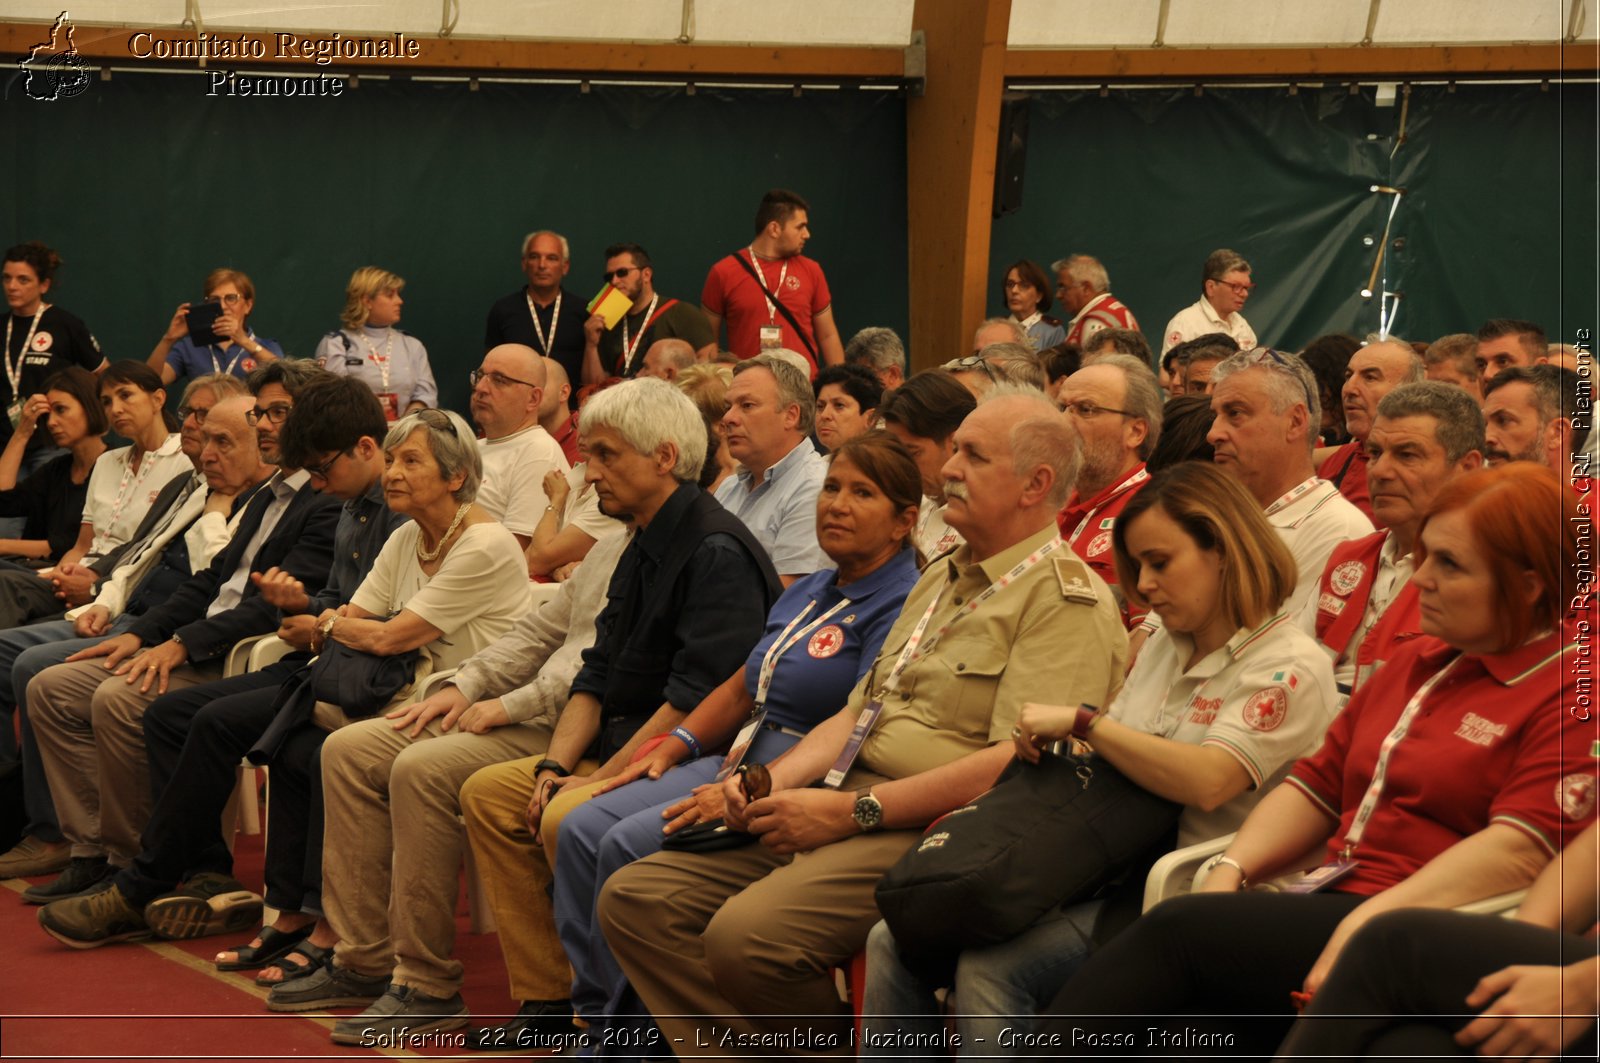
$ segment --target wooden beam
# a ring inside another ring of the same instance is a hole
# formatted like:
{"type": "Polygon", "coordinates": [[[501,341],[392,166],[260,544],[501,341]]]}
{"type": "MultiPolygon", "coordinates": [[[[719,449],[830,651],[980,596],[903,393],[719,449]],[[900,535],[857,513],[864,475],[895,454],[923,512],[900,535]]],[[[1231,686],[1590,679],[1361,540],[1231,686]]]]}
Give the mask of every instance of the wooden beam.
{"type": "Polygon", "coordinates": [[[1466,77],[1526,75],[1593,74],[1600,66],[1600,51],[1589,45],[1530,44],[1526,45],[1456,45],[1432,47],[1389,46],[1316,48],[1312,47],[1090,49],[1015,49],[1007,52],[1005,74],[1008,80],[1085,80],[1094,81],[1194,79],[1276,79],[1466,77]]]}
{"type": "Polygon", "coordinates": [[[924,33],[927,65],[926,94],[907,100],[908,237],[911,369],[916,371],[969,352],[970,338],[984,316],[997,141],[1011,0],[915,0],[912,31],[924,33]]]}
{"type": "MultiPolygon", "coordinates": [[[[208,59],[209,66],[306,66],[311,73],[385,70],[397,72],[467,71],[513,75],[580,74],[632,77],[735,77],[791,81],[802,78],[899,79],[904,76],[905,49],[896,47],[726,45],[593,41],[461,38],[403,35],[403,42],[415,42],[415,58],[389,59],[335,58],[329,66],[316,66],[304,55],[282,54],[278,33],[213,31],[207,35],[228,51],[208,59]]],[[[86,60],[128,65],[146,64],[179,65],[196,60],[161,59],[144,33],[164,41],[194,42],[194,34],[176,26],[152,27],[75,23],[74,46],[86,60]]],[[[0,54],[23,55],[48,36],[49,22],[0,22],[0,54]]],[[[343,39],[394,41],[393,33],[342,33],[343,39]]],[[[312,41],[332,37],[332,31],[301,31],[300,38],[312,41]]]]}

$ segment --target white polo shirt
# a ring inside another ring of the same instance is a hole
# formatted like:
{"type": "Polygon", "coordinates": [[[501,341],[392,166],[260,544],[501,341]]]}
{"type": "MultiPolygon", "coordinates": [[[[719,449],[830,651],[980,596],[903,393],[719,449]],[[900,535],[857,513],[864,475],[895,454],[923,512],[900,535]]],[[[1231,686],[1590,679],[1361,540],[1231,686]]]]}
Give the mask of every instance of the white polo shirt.
{"type": "Polygon", "coordinates": [[[132,447],[123,447],[101,454],[92,468],[87,485],[82,522],[92,526],[94,534],[85,559],[91,561],[130,541],[161,489],[176,477],[191,475],[195,467],[181,451],[181,434],[171,433],[158,449],[146,453],[135,470],[131,468],[132,447]]]}
{"type": "Polygon", "coordinates": [[[1321,575],[1335,547],[1343,542],[1368,536],[1374,529],[1369,519],[1355,506],[1342,496],[1331,482],[1311,476],[1263,510],[1267,521],[1276,529],[1294,557],[1298,571],[1296,588],[1282,609],[1291,616],[1297,616],[1317,595],[1321,575]]]}
{"type": "Polygon", "coordinates": [[[1182,665],[1195,650],[1190,636],[1158,629],[1142,648],[1134,666],[1107,712],[1124,726],[1179,742],[1219,748],[1235,758],[1249,775],[1252,786],[1212,812],[1186,807],[1180,818],[1178,846],[1185,846],[1235,831],[1264,793],[1281,781],[1299,758],[1316,751],[1337,710],[1338,698],[1330,660],[1318,643],[1295,625],[1287,613],[1281,613],[1253,630],[1241,629],[1185,672],[1182,665]]]}
{"type": "Polygon", "coordinates": [[[1230,335],[1239,345],[1241,350],[1249,350],[1257,346],[1256,335],[1241,313],[1236,312],[1227,319],[1223,319],[1203,296],[1194,304],[1182,310],[1169,321],[1163,335],[1162,355],[1178,344],[1207,334],[1220,332],[1230,335]]]}

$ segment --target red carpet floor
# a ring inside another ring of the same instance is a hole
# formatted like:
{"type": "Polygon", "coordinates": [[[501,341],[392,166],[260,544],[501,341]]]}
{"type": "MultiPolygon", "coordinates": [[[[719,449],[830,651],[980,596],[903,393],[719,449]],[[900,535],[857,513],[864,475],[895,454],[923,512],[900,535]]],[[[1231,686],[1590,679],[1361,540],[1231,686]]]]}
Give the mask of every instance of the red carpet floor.
{"type": "MultiPolygon", "coordinates": [[[[7,881],[0,893],[0,1053],[7,1059],[87,1058],[115,1060],[158,1059],[207,1060],[320,1058],[504,1058],[465,1053],[458,1046],[460,1033],[440,1035],[445,1044],[414,1050],[336,1046],[327,1039],[333,1019],[359,1010],[284,1016],[264,1010],[266,990],[253,985],[254,972],[221,973],[210,962],[216,952],[248,938],[211,937],[194,941],[121,944],[90,950],[69,950],[37,926],[37,907],[23,904],[17,893],[39,879],[7,881]]],[[[477,1025],[497,1022],[517,1005],[508,998],[504,967],[494,935],[474,935],[468,930],[464,901],[458,901],[456,954],[468,969],[463,994],[477,1025]]],[[[235,874],[252,890],[261,892],[261,836],[239,835],[235,874]]]]}

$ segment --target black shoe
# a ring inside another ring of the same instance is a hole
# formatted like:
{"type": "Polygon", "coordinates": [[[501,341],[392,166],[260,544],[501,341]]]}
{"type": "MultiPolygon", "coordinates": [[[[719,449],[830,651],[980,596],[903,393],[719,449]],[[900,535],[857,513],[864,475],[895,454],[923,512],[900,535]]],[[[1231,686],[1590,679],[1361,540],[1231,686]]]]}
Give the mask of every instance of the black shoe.
{"type": "Polygon", "coordinates": [[[263,906],[262,898],[248,891],[233,877],[214,872],[204,872],[191,877],[178,890],[155,899],[144,908],[144,919],[158,936],[169,939],[187,939],[250,929],[260,922],[263,906]]]}
{"type": "Polygon", "coordinates": [[[21,893],[23,902],[40,905],[97,892],[108,887],[117,869],[112,868],[104,857],[74,857],[59,877],[48,883],[29,887],[21,893]]]}
{"type": "Polygon", "coordinates": [[[560,1049],[578,1040],[583,1032],[571,1022],[573,1014],[570,1000],[551,1001],[524,1001],[514,1017],[504,1024],[475,1030],[468,1038],[467,1048],[480,1051],[523,1051],[547,1049],[560,1049]]]}

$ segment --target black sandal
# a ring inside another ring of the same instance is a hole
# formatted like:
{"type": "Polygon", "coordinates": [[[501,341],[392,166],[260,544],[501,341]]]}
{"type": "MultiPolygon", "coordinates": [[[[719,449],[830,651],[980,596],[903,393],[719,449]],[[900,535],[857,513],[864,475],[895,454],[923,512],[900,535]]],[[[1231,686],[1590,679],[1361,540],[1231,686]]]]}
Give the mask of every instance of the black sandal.
{"type": "Polygon", "coordinates": [[[261,942],[259,946],[247,944],[236,949],[236,959],[229,961],[218,961],[215,965],[219,971],[235,971],[256,969],[273,963],[282,958],[308,937],[315,924],[307,924],[299,929],[286,932],[270,927],[264,927],[258,936],[261,942]]]}
{"type": "Polygon", "coordinates": [[[334,951],[333,947],[322,947],[309,942],[303,942],[288,950],[276,963],[284,972],[284,978],[275,981],[265,980],[259,974],[254,980],[256,985],[270,988],[288,983],[309,976],[324,967],[332,967],[334,951]],[[309,963],[292,963],[286,962],[290,957],[296,955],[304,957],[309,963]]]}

